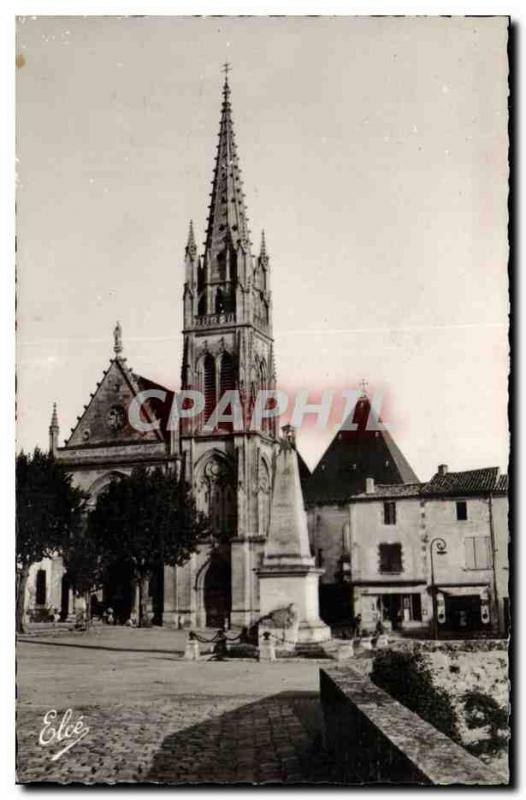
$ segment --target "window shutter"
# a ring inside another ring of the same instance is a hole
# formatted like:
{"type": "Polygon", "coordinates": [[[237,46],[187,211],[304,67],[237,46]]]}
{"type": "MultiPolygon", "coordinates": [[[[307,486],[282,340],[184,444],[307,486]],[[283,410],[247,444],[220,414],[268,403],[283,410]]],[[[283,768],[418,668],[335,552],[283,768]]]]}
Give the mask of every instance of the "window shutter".
{"type": "Polygon", "coordinates": [[[475,561],[477,569],[486,569],[490,567],[491,563],[490,537],[485,536],[481,537],[477,537],[474,539],[475,547],[475,561]]]}
{"type": "Polygon", "coordinates": [[[464,539],[465,557],[465,567],[468,569],[476,569],[475,554],[475,537],[467,537],[464,539]]]}

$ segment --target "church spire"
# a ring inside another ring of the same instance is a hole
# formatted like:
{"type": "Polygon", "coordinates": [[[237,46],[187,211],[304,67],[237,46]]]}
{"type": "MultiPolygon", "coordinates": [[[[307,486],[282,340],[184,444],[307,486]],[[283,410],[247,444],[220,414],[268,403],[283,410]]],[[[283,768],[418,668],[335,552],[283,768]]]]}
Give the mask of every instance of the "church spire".
{"type": "Polygon", "coordinates": [[[59,432],[59,427],[57,410],[57,406],[56,401],[53,406],[52,414],[49,429],[49,452],[54,455],[58,446],[59,432]]]}
{"type": "Polygon", "coordinates": [[[186,253],[192,260],[196,258],[195,257],[197,252],[197,246],[195,240],[194,230],[193,225],[193,220],[190,220],[188,238],[186,248],[186,253]]]}
{"type": "Polygon", "coordinates": [[[260,260],[263,260],[268,261],[268,255],[266,247],[266,243],[265,232],[266,231],[262,230],[261,240],[260,251],[260,260]]]}
{"type": "Polygon", "coordinates": [[[234,133],[230,97],[231,92],[228,77],[229,65],[226,63],[219,135],[206,237],[205,255],[213,273],[217,268],[216,263],[227,246],[237,248],[240,243],[247,250],[250,244],[247,218],[234,133]]]}

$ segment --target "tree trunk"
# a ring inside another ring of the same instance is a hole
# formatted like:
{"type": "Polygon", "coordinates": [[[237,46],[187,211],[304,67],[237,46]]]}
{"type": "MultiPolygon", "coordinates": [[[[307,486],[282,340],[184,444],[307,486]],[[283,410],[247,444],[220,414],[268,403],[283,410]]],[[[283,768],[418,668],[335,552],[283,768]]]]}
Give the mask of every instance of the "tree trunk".
{"type": "Polygon", "coordinates": [[[139,579],[139,612],[138,627],[150,627],[150,622],[148,612],[149,588],[149,574],[141,575],[139,579]]]}
{"type": "Polygon", "coordinates": [[[29,574],[29,565],[25,564],[22,569],[18,572],[17,577],[16,617],[16,633],[25,633],[24,623],[25,619],[25,598],[27,582],[29,574]]]}
{"type": "Polygon", "coordinates": [[[85,615],[86,629],[89,630],[91,626],[91,594],[90,589],[84,593],[85,603],[85,615]]]}

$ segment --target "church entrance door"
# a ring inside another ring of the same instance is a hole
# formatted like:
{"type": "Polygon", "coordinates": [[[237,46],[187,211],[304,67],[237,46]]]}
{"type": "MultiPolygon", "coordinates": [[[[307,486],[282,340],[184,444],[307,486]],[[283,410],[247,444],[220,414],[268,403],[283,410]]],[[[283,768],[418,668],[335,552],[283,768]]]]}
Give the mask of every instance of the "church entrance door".
{"type": "Polygon", "coordinates": [[[204,578],[204,601],[207,627],[221,628],[229,625],[231,609],[231,566],[229,553],[216,551],[211,557],[210,563],[204,578]]]}

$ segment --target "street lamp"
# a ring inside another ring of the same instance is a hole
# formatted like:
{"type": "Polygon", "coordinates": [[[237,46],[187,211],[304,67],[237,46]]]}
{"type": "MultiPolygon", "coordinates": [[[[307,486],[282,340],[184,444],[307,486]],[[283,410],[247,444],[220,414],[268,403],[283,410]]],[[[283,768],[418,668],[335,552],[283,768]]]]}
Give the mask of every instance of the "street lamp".
{"type": "Polygon", "coordinates": [[[437,612],[437,603],[434,568],[433,553],[433,548],[436,543],[436,555],[445,555],[447,552],[447,545],[445,540],[441,537],[435,537],[430,544],[431,583],[433,619],[433,638],[438,640],[439,634],[437,612]]]}

